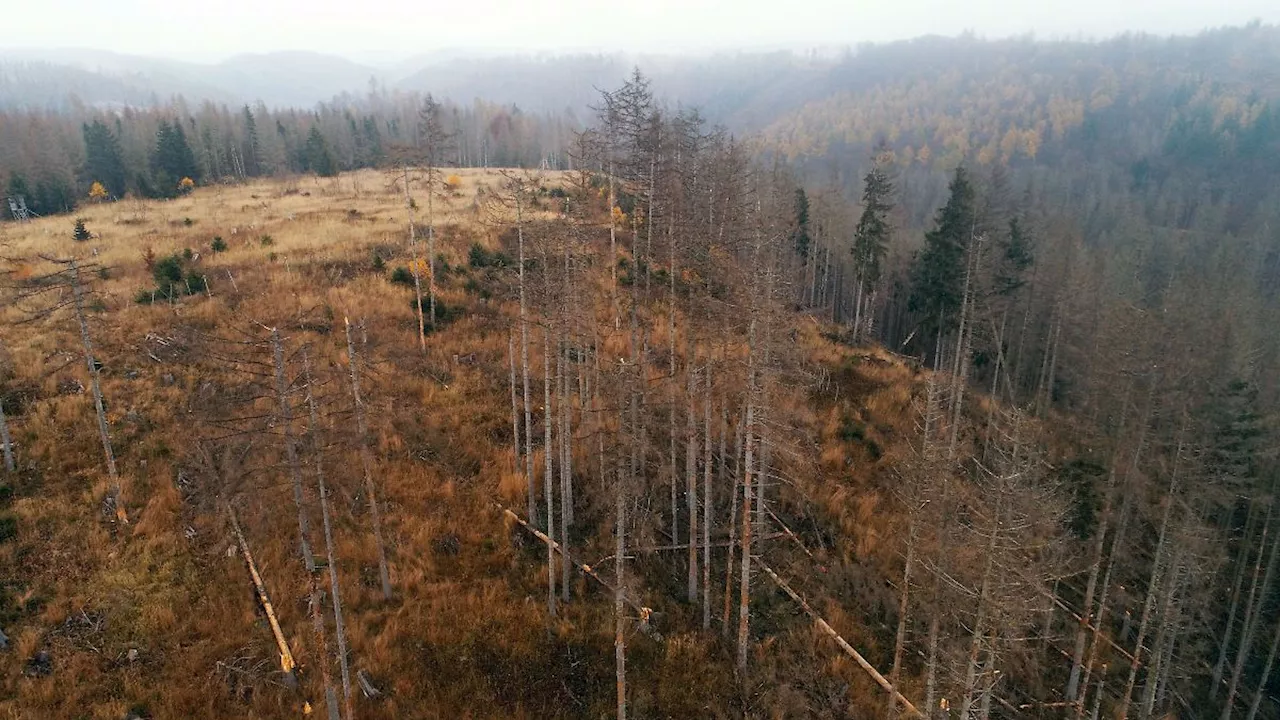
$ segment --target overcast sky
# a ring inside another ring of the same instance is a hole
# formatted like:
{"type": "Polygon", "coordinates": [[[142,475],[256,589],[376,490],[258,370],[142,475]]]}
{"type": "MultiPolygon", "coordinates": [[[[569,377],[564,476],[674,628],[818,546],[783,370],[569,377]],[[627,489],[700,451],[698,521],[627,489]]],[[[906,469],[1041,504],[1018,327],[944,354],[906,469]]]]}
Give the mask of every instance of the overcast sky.
{"type": "Polygon", "coordinates": [[[808,48],[971,31],[988,38],[1032,32],[1041,37],[1104,37],[1131,29],[1163,34],[1193,32],[1207,27],[1240,24],[1256,18],[1268,22],[1280,22],[1280,0],[845,0],[634,0],[625,3],[594,0],[44,0],[28,3],[0,23],[0,47],[82,47],[212,62],[238,53],[312,49],[364,60],[388,60],[443,48],[666,51],[772,47],[808,48]]]}

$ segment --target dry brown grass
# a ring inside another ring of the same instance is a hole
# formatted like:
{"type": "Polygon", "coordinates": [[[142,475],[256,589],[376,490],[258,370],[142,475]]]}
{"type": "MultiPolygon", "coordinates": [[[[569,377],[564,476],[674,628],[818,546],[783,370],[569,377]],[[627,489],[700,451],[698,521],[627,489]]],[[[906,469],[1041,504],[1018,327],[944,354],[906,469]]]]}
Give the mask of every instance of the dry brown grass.
{"type": "MultiPolygon", "coordinates": [[[[360,491],[359,457],[352,442],[338,443],[327,456],[354,667],[367,669],[386,695],[357,703],[359,717],[600,717],[612,708],[611,609],[596,587],[577,579],[575,601],[551,624],[544,615],[545,562],[528,536],[503,524],[494,500],[522,506],[525,479],[511,469],[506,330],[516,310],[501,287],[487,303],[466,290],[462,276],[441,273],[439,298],[466,313],[431,336],[427,355],[417,353],[411,291],[386,281],[393,268],[409,263],[402,192],[386,175],[371,171],[338,177],[199,189],[180,200],[87,206],[81,213],[97,239],[73,242],[70,217],[47,218],[3,229],[7,269],[35,275],[50,269],[36,254],[80,255],[110,268],[90,323],[106,370],[103,382],[131,525],[116,527],[100,511],[109,489],[88,395],[58,393],[67,378],[89,385],[69,316],[22,325],[18,307],[0,311],[15,387],[27,388],[31,402],[11,419],[23,467],[7,512],[17,519],[18,537],[0,546],[1,617],[14,649],[0,656],[0,714],[17,718],[121,717],[131,707],[144,707],[154,718],[295,717],[304,697],[278,685],[271,639],[216,501],[234,495],[314,705],[317,661],[306,615],[306,586],[295,557],[296,525],[277,438],[260,434],[256,470],[226,487],[201,474],[194,439],[213,435],[209,421],[232,391],[248,382],[244,369],[204,353],[226,348],[201,342],[170,355],[147,337],[177,337],[192,330],[229,339],[266,338],[258,322],[283,328],[292,350],[306,343],[333,412],[322,422],[326,438],[349,441],[342,318],[367,320],[370,369],[367,383],[377,480],[384,499],[396,599],[384,603],[376,588],[376,556],[360,491]],[[143,261],[148,247],[159,258],[191,248],[213,294],[146,306],[133,298],[152,283],[143,261]],[[100,635],[72,640],[55,631],[83,610],[106,618],[100,635]],[[45,648],[55,657],[50,677],[23,678],[26,659],[45,648]],[[211,252],[215,235],[230,245],[226,253],[211,252]],[[372,269],[375,250],[387,263],[381,275],[372,269]],[[452,360],[475,353],[474,365],[452,360]]],[[[873,579],[892,570],[897,516],[885,494],[888,468],[913,433],[910,405],[921,378],[895,358],[875,349],[851,350],[823,339],[817,326],[805,320],[795,329],[810,366],[827,368],[831,381],[821,392],[780,394],[776,414],[817,443],[816,461],[785,468],[796,480],[791,509],[803,502],[839,540],[821,559],[860,593],[828,606],[832,621],[851,641],[882,650],[858,609],[884,600],[873,579]],[[861,442],[840,437],[849,417],[865,428],[861,442]]],[[[690,609],[662,596],[665,580],[651,578],[639,589],[662,602],[673,632],[664,644],[637,634],[631,646],[632,704],[639,716],[728,717],[743,714],[725,645],[695,631],[690,609]]],[[[763,625],[777,630],[756,652],[762,677],[771,677],[760,715],[793,716],[840,682],[872,695],[859,671],[813,637],[782,599],[762,598],[763,625]]],[[[472,203],[478,188],[501,183],[496,171],[460,170],[456,196],[437,202],[437,251],[451,266],[465,266],[471,243],[502,250],[501,226],[484,222],[472,203]]],[[[609,554],[607,511],[593,506],[594,472],[582,480],[588,536],[578,540],[588,562],[609,554]]],[[[609,316],[606,272],[596,282],[600,318],[609,316]]],[[[263,396],[237,411],[271,413],[273,399],[263,396]]],[[[626,356],[626,337],[610,336],[604,352],[626,356]]],[[[667,343],[665,317],[656,318],[654,343],[667,343]]],[[[595,467],[585,448],[576,467],[595,467]]],[[[741,391],[726,377],[723,392],[741,391]]]]}

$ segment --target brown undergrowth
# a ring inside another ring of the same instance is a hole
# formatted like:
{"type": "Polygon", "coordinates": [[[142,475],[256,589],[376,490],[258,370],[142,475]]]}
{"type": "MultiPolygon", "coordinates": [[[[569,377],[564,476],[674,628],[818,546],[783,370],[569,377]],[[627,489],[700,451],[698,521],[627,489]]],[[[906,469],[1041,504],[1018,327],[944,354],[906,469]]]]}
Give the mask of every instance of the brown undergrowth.
{"type": "MultiPolygon", "coordinates": [[[[96,264],[90,319],[130,524],[117,524],[103,506],[110,493],[74,320],[66,312],[29,322],[30,306],[4,309],[5,401],[21,466],[4,495],[14,534],[0,545],[0,623],[12,644],[0,657],[0,712],[11,718],[117,718],[296,717],[306,700],[318,707],[318,652],[310,630],[306,579],[297,558],[297,527],[267,372],[266,327],[279,327],[285,337],[309,502],[316,498],[301,395],[301,348],[308,352],[322,409],[321,427],[353,670],[363,670],[381,695],[355,698],[359,718],[605,717],[613,709],[612,606],[600,587],[578,575],[558,618],[547,619],[545,551],[524,530],[503,522],[499,503],[522,509],[525,481],[512,470],[506,336],[516,313],[508,274],[471,265],[472,246],[510,253],[505,227],[488,221],[475,197],[479,188],[499,185],[495,172],[465,170],[458,191],[437,200],[438,293],[444,319],[419,354],[411,289],[389,281],[408,262],[402,189],[379,172],[198,190],[178,200],[89,206],[81,213],[96,239],[76,244],[68,217],[4,228],[6,267],[16,279],[51,270],[37,255],[77,255],[96,264]],[[363,324],[375,479],[384,504],[394,598],[381,599],[347,385],[344,317],[363,324]],[[287,687],[223,510],[234,501],[302,672],[301,689],[287,687]],[[146,263],[174,254],[208,283],[208,292],[137,302],[152,282],[146,263]]],[[[900,572],[897,537],[902,528],[890,469],[910,451],[922,375],[896,355],[833,343],[812,320],[797,318],[794,331],[813,381],[790,392],[772,413],[800,438],[798,458],[785,460],[777,512],[800,539],[771,539],[762,554],[874,663],[888,664],[894,592],[882,580],[900,572]]],[[[757,643],[745,689],[732,676],[732,651],[718,627],[724,564],[716,555],[713,631],[698,630],[700,611],[679,599],[678,556],[639,554],[640,594],[658,613],[653,634],[635,633],[628,652],[636,717],[859,717],[883,707],[879,689],[762,578],[753,610],[757,643]]],[[[580,521],[571,542],[591,564],[610,554],[608,497],[591,471],[590,447],[579,447],[580,521]]],[[[666,347],[664,323],[655,322],[655,347],[666,347]]]]}

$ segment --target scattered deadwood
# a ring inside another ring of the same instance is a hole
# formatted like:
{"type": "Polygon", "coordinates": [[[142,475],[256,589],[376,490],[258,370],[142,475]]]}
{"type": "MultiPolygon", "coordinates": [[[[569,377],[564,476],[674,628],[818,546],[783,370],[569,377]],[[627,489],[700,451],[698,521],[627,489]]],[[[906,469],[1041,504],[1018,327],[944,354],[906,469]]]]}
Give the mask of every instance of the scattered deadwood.
{"type": "Polygon", "coordinates": [[[363,669],[359,669],[356,674],[357,681],[362,691],[366,698],[372,698],[380,696],[382,693],[372,682],[367,672],[363,669]]]}
{"type": "MultiPolygon", "coordinates": [[[[545,543],[554,551],[559,553],[581,571],[588,576],[595,580],[612,593],[616,590],[614,586],[603,578],[592,566],[580,562],[571,556],[555,541],[509,509],[498,505],[505,515],[523,527],[540,540],[545,543]]],[[[641,605],[630,598],[624,597],[625,601],[631,608],[639,613],[640,617],[647,620],[653,613],[652,609],[641,605]]]]}
{"type": "Polygon", "coordinates": [[[845,640],[797,593],[768,566],[756,559],[755,563],[766,573],[775,584],[793,599],[814,621],[825,633],[835,640],[842,650],[848,655],[884,689],[892,694],[911,716],[925,717],[912,703],[893,687],[894,686],[845,640]]]}
{"type": "Polygon", "coordinates": [[[296,682],[294,675],[295,662],[279,623],[269,596],[243,533],[234,509],[227,503],[226,508],[229,515],[234,533],[249,570],[252,581],[273,633],[279,651],[282,671],[292,680],[296,682]]]}

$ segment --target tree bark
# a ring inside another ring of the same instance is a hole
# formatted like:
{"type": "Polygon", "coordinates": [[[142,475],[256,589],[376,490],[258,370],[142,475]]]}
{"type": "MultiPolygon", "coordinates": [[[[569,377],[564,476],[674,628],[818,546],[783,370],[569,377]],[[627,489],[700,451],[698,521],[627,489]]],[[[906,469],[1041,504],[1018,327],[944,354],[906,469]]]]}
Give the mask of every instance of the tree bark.
{"type": "Polygon", "coordinates": [[[0,402],[0,441],[3,445],[3,449],[4,463],[6,472],[11,473],[15,472],[15,460],[8,425],[7,417],[4,412],[2,402],[0,402]]]}
{"type": "Polygon", "coordinates": [[[94,357],[84,306],[83,291],[81,286],[78,260],[72,259],[69,264],[71,272],[74,305],[79,326],[85,361],[89,372],[99,434],[103,448],[111,483],[116,517],[121,524],[128,524],[128,516],[124,506],[122,489],[108,428],[100,384],[98,364],[94,357]]]}
{"type": "Polygon", "coordinates": [[[426,353],[426,337],[423,304],[416,241],[416,231],[413,213],[413,203],[409,188],[409,177],[407,165],[403,165],[403,178],[409,229],[410,249],[410,269],[414,281],[415,293],[415,305],[419,331],[418,335],[420,352],[426,353]]]}
{"type": "Polygon", "coordinates": [[[342,609],[340,586],[328,500],[328,494],[318,433],[319,426],[317,409],[312,389],[309,359],[304,349],[303,357],[309,420],[307,433],[311,441],[312,459],[318,487],[325,543],[327,567],[334,615],[336,640],[346,719],[354,720],[344,617],[342,609]]]}
{"type": "MultiPolygon", "coordinates": [[[[553,485],[553,435],[552,430],[553,416],[550,367],[552,360],[549,330],[545,325],[543,330],[544,418],[544,501],[547,509],[546,532],[549,537],[555,537],[553,485]]],[[[556,581],[557,571],[553,549],[548,545],[547,563],[548,579],[548,612],[551,617],[556,617],[556,581]]]]}
{"type": "Polygon", "coordinates": [[[349,359],[351,387],[354,401],[360,445],[360,454],[363,472],[365,493],[368,499],[373,533],[378,554],[380,583],[384,600],[391,600],[392,592],[380,513],[373,476],[373,465],[368,436],[368,426],[360,386],[359,356],[352,337],[349,319],[344,318],[349,359]]]}
{"type": "Polygon", "coordinates": [[[309,519],[305,504],[300,463],[297,453],[296,442],[292,428],[292,410],[287,397],[287,383],[285,375],[282,343],[278,329],[272,328],[271,333],[275,382],[280,421],[285,439],[285,453],[290,475],[299,531],[301,555],[308,575],[315,572],[315,562],[309,539],[309,519]]]}
{"type": "Polygon", "coordinates": [[[915,552],[916,524],[913,516],[909,521],[906,556],[898,610],[898,622],[895,637],[893,660],[889,676],[891,694],[886,714],[887,720],[894,720],[897,716],[897,706],[892,693],[898,690],[902,660],[904,650],[909,606],[909,592],[915,552]]]}

